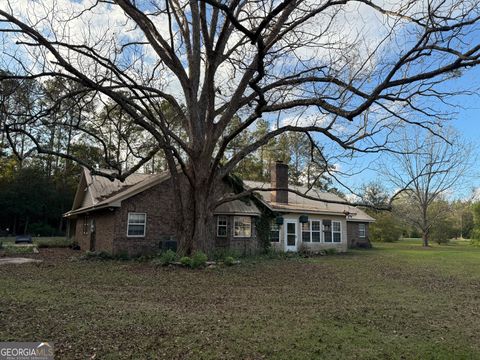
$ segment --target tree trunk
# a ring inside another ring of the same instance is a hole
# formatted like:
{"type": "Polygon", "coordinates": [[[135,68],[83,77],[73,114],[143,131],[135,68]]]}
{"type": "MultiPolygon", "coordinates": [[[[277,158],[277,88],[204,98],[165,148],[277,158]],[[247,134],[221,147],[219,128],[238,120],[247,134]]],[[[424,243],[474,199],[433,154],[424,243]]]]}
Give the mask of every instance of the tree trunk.
{"type": "Polygon", "coordinates": [[[197,251],[202,251],[208,255],[212,255],[215,247],[214,226],[214,220],[212,204],[215,199],[212,189],[216,189],[209,181],[209,165],[206,164],[202,165],[193,164],[195,174],[193,178],[192,185],[185,180],[185,184],[189,189],[188,193],[184,190],[184,202],[183,215],[184,223],[179,225],[179,238],[180,242],[179,253],[189,255],[197,251]]]}
{"type": "Polygon", "coordinates": [[[429,236],[428,231],[423,231],[422,234],[422,239],[423,245],[424,247],[428,247],[429,245],[429,236]]]}

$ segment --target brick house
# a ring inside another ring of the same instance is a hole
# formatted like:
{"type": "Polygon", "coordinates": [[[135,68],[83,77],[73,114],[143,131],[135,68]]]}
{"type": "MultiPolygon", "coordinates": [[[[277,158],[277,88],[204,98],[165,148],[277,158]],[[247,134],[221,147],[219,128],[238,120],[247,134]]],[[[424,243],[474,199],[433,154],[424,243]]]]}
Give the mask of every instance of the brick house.
{"type": "MultiPolygon", "coordinates": [[[[160,174],[134,174],[127,178],[123,183],[117,180],[113,181],[97,176],[92,176],[88,170],[84,168],[71,210],[64,215],[69,221],[69,237],[74,239],[83,250],[105,251],[114,254],[126,253],[130,255],[135,255],[156,252],[161,249],[176,248],[174,213],[172,209],[173,196],[168,172],[160,174]]],[[[243,201],[237,200],[220,205],[214,212],[215,242],[217,247],[230,249],[243,254],[256,252],[261,248],[256,226],[258,219],[267,211],[275,216],[272,222],[270,234],[271,245],[278,250],[291,251],[298,251],[302,246],[314,250],[333,247],[340,251],[346,251],[348,246],[353,246],[368,242],[368,225],[375,220],[359,209],[350,206],[341,198],[333,194],[295,186],[291,189],[307,194],[310,200],[285,190],[255,192],[256,201],[243,201]]],[[[244,188],[288,188],[288,166],[278,161],[271,170],[272,183],[263,183],[248,181],[243,182],[244,188]]],[[[231,188],[225,183],[225,188],[217,190],[232,192],[231,188]]]]}

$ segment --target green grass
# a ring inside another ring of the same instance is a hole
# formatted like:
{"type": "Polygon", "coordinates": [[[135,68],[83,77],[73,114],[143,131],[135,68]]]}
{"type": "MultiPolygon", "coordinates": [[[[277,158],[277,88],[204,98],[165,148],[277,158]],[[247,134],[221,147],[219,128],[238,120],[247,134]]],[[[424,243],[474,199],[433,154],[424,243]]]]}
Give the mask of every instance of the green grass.
{"type": "MultiPolygon", "coordinates": [[[[69,247],[72,242],[64,237],[33,237],[32,239],[34,244],[39,248],[60,248],[69,247]]],[[[15,243],[15,237],[0,237],[0,243],[3,243],[4,245],[13,244],[15,243]]]]}
{"type": "Polygon", "coordinates": [[[348,254],[315,258],[253,261],[232,267],[220,267],[210,270],[193,270],[157,267],[147,263],[114,261],[74,261],[55,258],[38,265],[0,266],[0,341],[51,341],[55,343],[57,357],[63,359],[85,358],[112,359],[447,359],[480,359],[480,249],[459,243],[423,249],[420,242],[406,241],[393,244],[376,244],[373,250],[355,250],[348,254]]]}
{"type": "Polygon", "coordinates": [[[12,255],[29,254],[33,254],[35,250],[35,246],[29,245],[16,245],[14,244],[8,243],[2,245],[2,249],[5,253],[7,255],[12,255]]]}

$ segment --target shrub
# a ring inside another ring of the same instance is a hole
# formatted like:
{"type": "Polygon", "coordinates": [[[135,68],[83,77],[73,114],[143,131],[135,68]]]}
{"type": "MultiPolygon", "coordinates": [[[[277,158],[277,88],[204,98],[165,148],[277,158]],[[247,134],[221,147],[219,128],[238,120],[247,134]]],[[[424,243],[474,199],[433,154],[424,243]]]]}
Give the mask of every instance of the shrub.
{"type": "Polygon", "coordinates": [[[240,256],[239,252],[237,251],[226,248],[227,249],[215,249],[212,256],[213,260],[217,261],[221,261],[225,259],[227,257],[231,257],[236,258],[240,256]]]}
{"type": "Polygon", "coordinates": [[[472,239],[470,242],[471,245],[473,246],[480,247],[480,239],[472,239]]]}
{"type": "Polygon", "coordinates": [[[440,245],[443,244],[448,244],[451,238],[455,237],[455,224],[452,219],[442,219],[439,221],[431,228],[430,233],[430,240],[435,242],[440,245]]]}
{"type": "Polygon", "coordinates": [[[204,253],[200,251],[196,251],[198,252],[195,252],[193,256],[192,255],[191,267],[194,268],[204,267],[205,266],[208,259],[207,255],[204,253]]]}
{"type": "Polygon", "coordinates": [[[4,245],[5,253],[8,254],[30,254],[35,253],[36,246],[28,246],[8,245],[4,245]]]}
{"type": "Polygon", "coordinates": [[[326,255],[333,255],[337,254],[337,250],[334,248],[328,248],[324,250],[326,255]]]}
{"type": "Polygon", "coordinates": [[[64,248],[71,247],[73,243],[69,240],[59,237],[61,238],[52,238],[38,239],[34,240],[34,242],[38,247],[39,248],[64,248]]]}
{"type": "Polygon", "coordinates": [[[273,247],[264,252],[261,257],[268,259],[285,259],[290,256],[289,255],[289,254],[283,251],[275,249],[273,247]]]}
{"type": "Polygon", "coordinates": [[[231,266],[235,264],[235,259],[233,257],[229,256],[227,256],[224,260],[224,264],[227,266],[231,266]]]}
{"type": "Polygon", "coordinates": [[[127,254],[129,253],[124,251],[115,256],[116,259],[121,260],[130,260],[130,256],[127,254]]]}
{"type": "Polygon", "coordinates": [[[172,250],[170,249],[166,251],[161,253],[160,257],[159,257],[157,262],[161,265],[164,266],[166,266],[176,261],[177,256],[175,252],[172,250]]]}
{"type": "Polygon", "coordinates": [[[83,259],[92,260],[112,260],[113,258],[114,257],[110,254],[104,251],[87,251],[82,257],[83,259]]]}
{"type": "Polygon", "coordinates": [[[190,257],[186,256],[185,256],[180,259],[180,262],[183,266],[190,267],[192,266],[192,259],[190,257]]]}
{"type": "Polygon", "coordinates": [[[305,257],[306,258],[310,257],[314,254],[311,249],[309,249],[306,245],[302,243],[299,247],[298,252],[298,253],[301,257],[305,257]]]}
{"type": "Polygon", "coordinates": [[[370,239],[375,242],[394,242],[399,240],[402,234],[402,230],[401,226],[397,217],[391,213],[379,213],[375,215],[376,219],[375,223],[370,224],[369,229],[370,239]]]}

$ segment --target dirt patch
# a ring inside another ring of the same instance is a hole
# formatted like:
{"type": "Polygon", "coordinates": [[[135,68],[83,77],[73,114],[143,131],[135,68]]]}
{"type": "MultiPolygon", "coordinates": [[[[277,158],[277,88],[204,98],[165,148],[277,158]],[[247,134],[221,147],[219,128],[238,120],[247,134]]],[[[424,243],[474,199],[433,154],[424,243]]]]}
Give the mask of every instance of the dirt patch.
{"type": "MultiPolygon", "coordinates": [[[[67,261],[73,257],[78,257],[82,255],[82,251],[73,250],[69,248],[40,248],[39,253],[35,254],[22,254],[21,257],[30,259],[39,260],[49,263],[54,262],[62,262],[67,261]]],[[[4,259],[19,258],[18,254],[11,254],[9,255],[4,253],[0,253],[0,260],[4,259]]]]}

